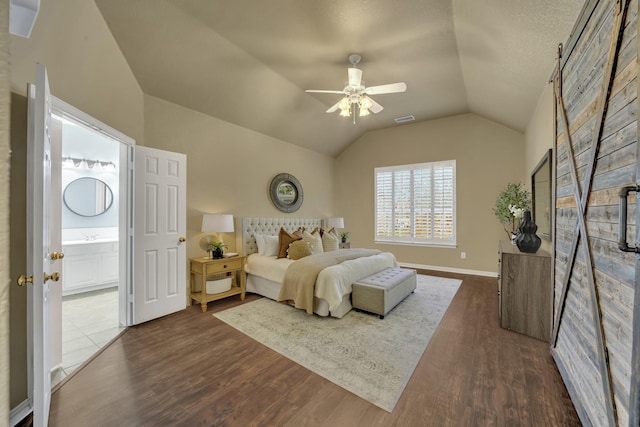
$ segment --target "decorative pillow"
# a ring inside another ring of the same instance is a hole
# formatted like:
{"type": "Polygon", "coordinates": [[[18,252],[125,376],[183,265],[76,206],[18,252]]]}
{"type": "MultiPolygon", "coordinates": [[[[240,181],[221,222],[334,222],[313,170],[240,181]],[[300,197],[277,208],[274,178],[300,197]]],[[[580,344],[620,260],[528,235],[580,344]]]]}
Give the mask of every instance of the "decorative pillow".
{"type": "Polygon", "coordinates": [[[265,255],[266,244],[265,241],[264,236],[260,234],[254,234],[259,255],[265,255]]]}
{"type": "Polygon", "coordinates": [[[315,254],[322,253],[323,251],[322,239],[319,233],[312,234],[304,230],[302,237],[303,240],[309,244],[311,252],[311,254],[315,254]]]}
{"type": "Polygon", "coordinates": [[[293,260],[297,260],[304,257],[308,256],[312,254],[311,249],[309,243],[303,240],[296,240],[289,245],[287,253],[288,253],[287,257],[293,260]]]}
{"type": "Polygon", "coordinates": [[[322,237],[325,231],[325,230],[320,227],[316,227],[312,232],[311,234],[319,234],[321,238],[322,237]]]}
{"type": "Polygon", "coordinates": [[[265,251],[264,256],[277,256],[279,251],[279,236],[264,235],[263,237],[265,242],[265,251]]]}
{"type": "Polygon", "coordinates": [[[328,231],[323,234],[322,239],[322,243],[324,252],[335,251],[339,249],[339,239],[335,233],[336,232],[330,232],[328,231]]]}
{"type": "Polygon", "coordinates": [[[297,240],[301,240],[302,236],[298,230],[291,234],[287,232],[284,228],[281,228],[279,234],[279,250],[276,258],[287,258],[287,251],[291,243],[297,240]]]}

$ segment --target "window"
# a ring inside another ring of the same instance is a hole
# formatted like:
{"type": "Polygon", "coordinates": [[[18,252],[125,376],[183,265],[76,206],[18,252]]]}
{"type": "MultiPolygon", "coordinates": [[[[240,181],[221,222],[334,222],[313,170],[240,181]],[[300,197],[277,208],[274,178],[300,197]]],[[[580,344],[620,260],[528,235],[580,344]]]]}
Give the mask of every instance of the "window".
{"type": "Polygon", "coordinates": [[[376,222],[375,241],[414,244],[456,246],[455,176],[456,160],[447,161],[375,168],[375,208],[376,222]]]}

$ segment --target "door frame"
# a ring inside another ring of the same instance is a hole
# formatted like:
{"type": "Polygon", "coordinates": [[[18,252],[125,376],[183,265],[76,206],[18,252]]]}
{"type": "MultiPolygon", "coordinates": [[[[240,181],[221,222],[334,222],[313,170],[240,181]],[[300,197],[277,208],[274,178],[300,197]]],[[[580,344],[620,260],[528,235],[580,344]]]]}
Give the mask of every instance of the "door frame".
{"type": "Polygon", "coordinates": [[[53,102],[52,107],[53,113],[68,118],[92,129],[108,138],[120,142],[119,201],[119,267],[119,283],[118,290],[119,322],[120,326],[131,326],[130,301],[130,290],[132,286],[132,266],[130,260],[133,248],[132,220],[129,214],[131,210],[133,195],[133,187],[132,170],[133,164],[132,151],[136,143],[134,139],[52,95],[53,102]]]}

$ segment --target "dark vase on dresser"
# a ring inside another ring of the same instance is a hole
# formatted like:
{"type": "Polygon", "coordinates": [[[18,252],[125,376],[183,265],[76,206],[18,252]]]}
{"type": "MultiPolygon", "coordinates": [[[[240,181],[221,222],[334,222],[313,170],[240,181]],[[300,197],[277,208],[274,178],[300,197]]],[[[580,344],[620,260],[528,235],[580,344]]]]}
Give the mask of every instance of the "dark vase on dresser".
{"type": "Polygon", "coordinates": [[[541,245],[541,239],[536,235],[537,225],[531,220],[531,211],[525,211],[524,214],[523,219],[518,229],[518,235],[515,240],[517,246],[520,251],[526,253],[536,253],[541,245]]]}

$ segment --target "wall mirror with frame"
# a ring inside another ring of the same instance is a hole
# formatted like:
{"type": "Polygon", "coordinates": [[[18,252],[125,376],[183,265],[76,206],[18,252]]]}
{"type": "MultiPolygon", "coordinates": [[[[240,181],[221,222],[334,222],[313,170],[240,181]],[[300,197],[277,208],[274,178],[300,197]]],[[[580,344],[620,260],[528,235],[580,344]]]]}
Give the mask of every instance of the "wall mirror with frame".
{"type": "Polygon", "coordinates": [[[552,151],[550,148],[540,161],[532,173],[531,178],[532,210],[532,219],[538,227],[536,234],[541,238],[547,240],[551,240],[551,225],[552,203],[552,151]]]}
{"type": "Polygon", "coordinates": [[[63,200],[66,207],[75,214],[86,217],[92,217],[100,215],[106,212],[113,205],[113,194],[111,189],[104,181],[90,177],[83,177],[70,182],[66,187],[63,194],[63,200]]]}
{"type": "Polygon", "coordinates": [[[303,200],[303,190],[301,184],[293,175],[285,173],[280,173],[273,178],[270,184],[269,191],[270,198],[275,207],[282,212],[290,213],[296,211],[301,207],[303,200]]]}

